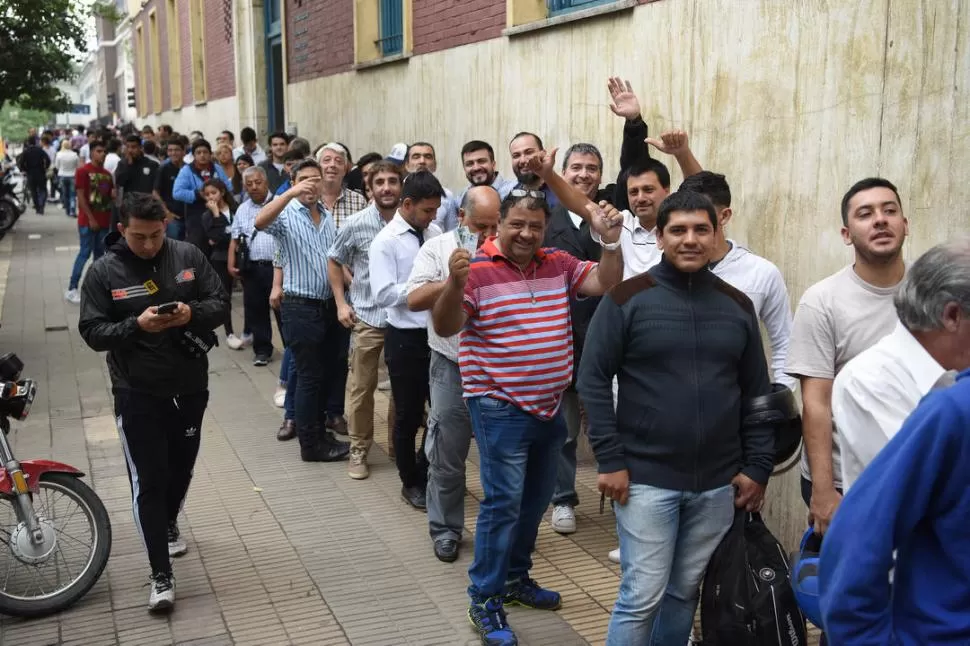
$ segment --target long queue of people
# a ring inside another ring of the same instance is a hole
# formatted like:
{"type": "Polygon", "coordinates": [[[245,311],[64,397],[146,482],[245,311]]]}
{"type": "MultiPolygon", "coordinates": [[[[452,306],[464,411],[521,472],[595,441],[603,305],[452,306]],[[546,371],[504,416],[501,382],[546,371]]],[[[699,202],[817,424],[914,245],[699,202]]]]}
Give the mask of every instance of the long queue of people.
{"type": "MultiPolygon", "coordinates": [[[[853,183],[841,202],[841,234],[854,263],[807,289],[793,318],[784,279],[777,266],[726,236],[735,208],[726,176],[701,168],[681,130],[650,138],[630,83],[610,78],[611,109],[624,123],[619,176],[602,189],[604,158],[592,143],[574,143],[559,157],[534,133],[518,132],[508,144],[515,179],[499,175],[493,146],[477,139],[464,144],[459,155],[469,185],[456,193],[445,189],[435,175],[439,158],[432,143],[397,144],[386,157],[373,152],[354,163],[346,145],[331,140],[311,152],[307,141],[274,133],[266,156],[248,131],[239,150],[221,141],[215,163],[202,132],[189,143],[190,161],[178,136],[167,139],[168,162],[150,172],[172,238],[183,238],[203,251],[227,292],[242,278],[245,331],[236,337],[226,312],[219,318],[231,348],[253,347],[255,365],[271,361],[273,313],[285,345],[279,395],[286,412],[277,439],[297,439],[304,462],[348,460],[348,477],[361,481],[369,476],[380,356],[385,358],[392,396],[387,414],[404,501],[427,514],[434,555],[445,563],[457,560],[463,539],[465,464],[472,438],[478,446],[482,492],[469,577],[469,618],[487,646],[517,644],[504,610],[509,603],[554,611],[563,600],[529,576],[539,523],[551,503],[553,528],[564,535],[577,531],[576,445],[585,426],[598,464],[598,488],[615,503],[622,578],[606,644],[684,644],[690,634],[704,570],[739,510],[760,511],[772,470],[775,430],[762,416],[744,414],[751,402],[773,391],[773,383],[802,392],[804,436],[802,491],[816,533],[835,535],[824,542],[822,575],[822,622],[836,644],[867,630],[904,634],[907,624],[867,622],[873,610],[893,614],[894,602],[882,591],[898,548],[896,588],[911,585],[917,631],[952,610],[951,597],[930,594],[919,568],[933,532],[951,526],[955,510],[901,494],[895,482],[865,467],[875,459],[902,477],[914,476],[914,457],[905,453],[926,423],[890,441],[925,394],[953,385],[955,373],[970,368],[970,244],[961,240],[936,247],[907,269],[901,255],[908,228],[896,186],[876,176],[853,183]],[[674,157],[686,179],[672,192],[669,169],[652,155],[651,148],[674,157]],[[870,543],[857,537],[882,529],[884,551],[863,556],[870,543]],[[850,483],[860,500],[836,513],[850,483]],[[904,512],[912,541],[892,534],[904,512]],[[885,514],[874,517],[861,507],[878,501],[885,514]]],[[[967,380],[931,400],[966,422],[967,380]]],[[[170,554],[185,550],[169,518],[170,554]]],[[[134,140],[127,165],[138,164],[134,140]]]]}

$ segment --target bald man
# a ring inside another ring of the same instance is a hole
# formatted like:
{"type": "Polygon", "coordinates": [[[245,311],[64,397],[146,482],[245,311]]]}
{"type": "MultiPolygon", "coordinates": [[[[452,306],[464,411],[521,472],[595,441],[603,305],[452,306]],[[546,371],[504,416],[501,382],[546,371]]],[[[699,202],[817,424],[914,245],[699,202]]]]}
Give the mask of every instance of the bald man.
{"type": "MultiPolygon", "coordinates": [[[[429,316],[428,327],[428,342],[431,350],[430,371],[430,394],[431,406],[425,443],[429,466],[427,493],[427,507],[430,534],[433,541],[435,557],[444,562],[454,562],[458,557],[464,519],[465,464],[472,436],[472,429],[464,401],[458,362],[458,334],[443,338],[436,334],[429,316]]],[[[501,203],[498,192],[492,186],[476,186],[466,191],[459,209],[459,227],[455,230],[429,240],[421,247],[406,286],[408,307],[413,311],[431,310],[449,277],[449,259],[455,250],[463,247],[480,246],[486,237],[495,235],[499,220],[501,203]]]]}

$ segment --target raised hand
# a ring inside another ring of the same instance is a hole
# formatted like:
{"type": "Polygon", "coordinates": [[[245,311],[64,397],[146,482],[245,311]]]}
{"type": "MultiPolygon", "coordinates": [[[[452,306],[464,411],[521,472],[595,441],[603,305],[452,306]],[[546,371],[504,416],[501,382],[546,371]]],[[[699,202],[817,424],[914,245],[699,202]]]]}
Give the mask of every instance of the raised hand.
{"type": "Polygon", "coordinates": [[[641,115],[641,108],[637,97],[633,90],[629,81],[625,81],[618,77],[610,77],[608,81],[608,89],[610,93],[612,101],[610,107],[613,113],[628,120],[633,120],[641,115]]]}
{"type": "Polygon", "coordinates": [[[603,242],[610,245],[619,239],[622,228],[623,220],[623,215],[612,205],[605,201],[601,201],[598,206],[591,203],[586,204],[586,208],[590,215],[590,226],[591,230],[598,234],[603,242]]]}
{"type": "Polygon", "coordinates": [[[677,157],[689,152],[688,134],[683,130],[670,130],[661,134],[660,139],[649,137],[644,141],[661,152],[677,157]]]}
{"type": "Polygon", "coordinates": [[[471,255],[467,249],[459,247],[453,251],[449,259],[449,279],[458,287],[464,288],[469,275],[471,255]]]}
{"type": "Polygon", "coordinates": [[[555,164],[558,147],[548,150],[541,150],[528,160],[526,169],[544,179],[550,176],[551,173],[555,172],[555,164]]]}

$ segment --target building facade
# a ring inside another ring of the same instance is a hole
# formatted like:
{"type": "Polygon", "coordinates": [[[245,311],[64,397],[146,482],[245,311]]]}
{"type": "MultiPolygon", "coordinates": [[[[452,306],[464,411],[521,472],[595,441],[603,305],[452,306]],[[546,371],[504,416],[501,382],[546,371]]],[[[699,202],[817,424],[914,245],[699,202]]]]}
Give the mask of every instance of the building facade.
{"type": "MultiPolygon", "coordinates": [[[[549,149],[583,141],[598,145],[605,158],[604,182],[617,173],[623,122],[610,112],[606,78],[614,74],[632,81],[652,134],[674,127],[688,130],[693,150],[704,167],[726,174],[736,197],[728,235],[780,266],[795,304],[807,287],[851,261],[851,250],[842,241],[839,200],[857,179],[879,174],[897,183],[910,224],[909,258],[970,228],[970,186],[962,176],[970,164],[970,29],[970,3],[959,0],[843,0],[792,3],[762,0],[264,0],[148,0],[136,18],[137,41],[161,63],[162,74],[143,56],[139,63],[139,118],[168,121],[185,131],[254,125],[264,137],[270,114],[313,142],[344,141],[356,157],[371,150],[387,154],[394,142],[428,140],[438,148],[438,176],[453,190],[466,186],[458,154],[464,141],[481,138],[494,144],[501,173],[511,177],[507,142],[522,129],[539,133],[549,149]],[[154,53],[151,34],[158,32],[166,45],[154,53]],[[174,5],[179,29],[167,27],[174,5]],[[181,91],[172,100],[172,77],[181,91]],[[173,58],[183,63],[165,72],[173,58]]],[[[792,472],[773,485],[768,510],[784,537],[798,537],[806,521],[792,472]]],[[[675,187],[681,179],[672,159],[657,155],[671,167],[675,187]]]]}

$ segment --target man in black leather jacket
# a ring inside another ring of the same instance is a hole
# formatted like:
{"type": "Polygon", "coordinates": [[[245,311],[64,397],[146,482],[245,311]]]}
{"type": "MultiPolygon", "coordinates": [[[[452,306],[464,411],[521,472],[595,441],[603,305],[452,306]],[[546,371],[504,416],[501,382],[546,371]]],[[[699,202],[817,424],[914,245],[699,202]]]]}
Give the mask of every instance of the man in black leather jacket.
{"type": "Polygon", "coordinates": [[[206,353],[216,341],[213,329],[224,321],[229,309],[229,298],[212,266],[195,245],[165,238],[165,210],[159,198],[134,192],[125,198],[118,232],[112,232],[105,241],[107,253],[92,266],[82,285],[79,331],[87,344],[96,351],[108,351],[107,359],[114,395],[114,411],[125,454],[134,498],[135,520],[146,546],[152,570],[149,610],[170,609],[174,603],[174,585],[170,557],[183,555],[188,549],[179,535],[177,517],[186,495],[200,444],[201,425],[208,399],[208,365],[206,353]],[[159,304],[176,303],[172,313],[159,313],[159,304]]]}

